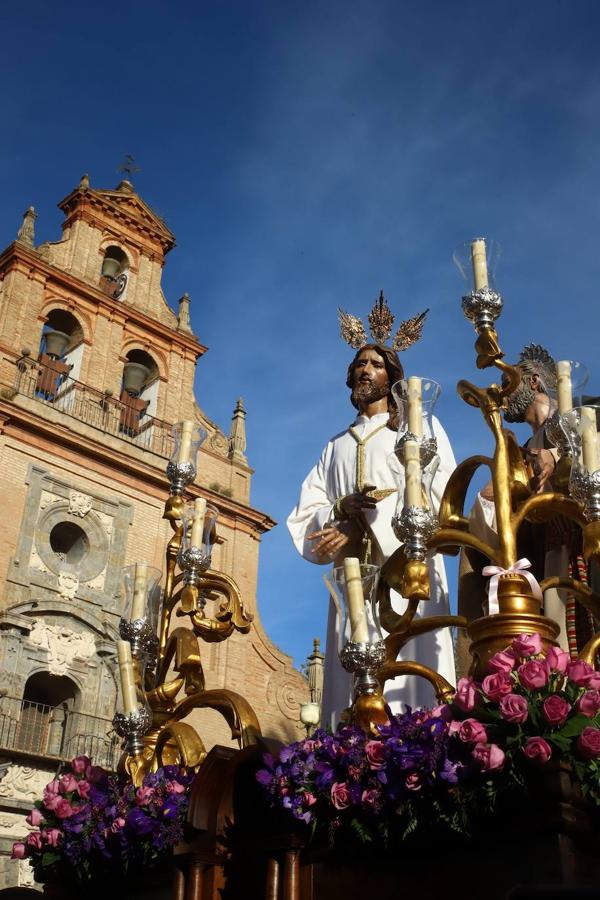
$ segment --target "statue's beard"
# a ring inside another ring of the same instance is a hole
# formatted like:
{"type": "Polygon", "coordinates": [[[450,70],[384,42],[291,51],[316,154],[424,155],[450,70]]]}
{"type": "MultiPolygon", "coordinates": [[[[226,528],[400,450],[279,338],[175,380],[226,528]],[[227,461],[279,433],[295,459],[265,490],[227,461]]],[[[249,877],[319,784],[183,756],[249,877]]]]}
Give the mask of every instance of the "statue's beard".
{"type": "Polygon", "coordinates": [[[514,393],[507,398],[507,407],[504,416],[505,421],[511,423],[521,423],[525,421],[525,417],[527,410],[534,401],[536,397],[536,393],[531,387],[521,383],[514,393]]]}
{"type": "Polygon", "coordinates": [[[352,391],[351,397],[353,405],[357,408],[361,406],[381,399],[389,395],[389,384],[378,385],[368,381],[363,381],[355,384],[352,391]]]}

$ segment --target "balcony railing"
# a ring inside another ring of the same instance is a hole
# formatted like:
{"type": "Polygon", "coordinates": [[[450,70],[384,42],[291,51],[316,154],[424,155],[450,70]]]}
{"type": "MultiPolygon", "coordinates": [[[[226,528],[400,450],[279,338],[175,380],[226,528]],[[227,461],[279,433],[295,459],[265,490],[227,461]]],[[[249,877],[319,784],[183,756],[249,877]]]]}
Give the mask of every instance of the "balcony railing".
{"type": "Polygon", "coordinates": [[[99,391],[72,378],[65,371],[69,368],[58,361],[36,362],[28,358],[22,358],[16,364],[16,373],[14,387],[17,393],[37,400],[107,434],[121,438],[137,446],[151,451],[163,457],[170,456],[172,445],[171,425],[145,413],[144,404],[134,400],[117,400],[108,393],[99,391]]]}
{"type": "Polygon", "coordinates": [[[119,738],[111,730],[113,725],[109,720],[67,709],[63,706],[53,707],[49,705],[10,697],[3,697],[0,702],[0,748],[7,750],[18,750],[66,760],[86,754],[94,763],[110,770],[115,770],[121,752],[119,738]]]}

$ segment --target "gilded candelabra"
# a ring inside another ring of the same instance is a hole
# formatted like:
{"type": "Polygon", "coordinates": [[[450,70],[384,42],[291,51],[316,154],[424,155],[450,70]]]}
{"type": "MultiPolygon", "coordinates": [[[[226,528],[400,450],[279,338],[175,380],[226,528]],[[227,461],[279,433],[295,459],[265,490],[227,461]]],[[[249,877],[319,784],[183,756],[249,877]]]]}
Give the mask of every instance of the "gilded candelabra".
{"type": "Polygon", "coordinates": [[[211,568],[211,549],[216,537],[215,525],[216,513],[201,499],[187,505],[183,494],[196,475],[196,456],[205,433],[191,422],[183,422],[174,427],[174,452],[166,468],[171,490],[163,511],[174,532],[165,550],[166,572],[161,605],[157,594],[158,578],[152,581],[144,564],[132,567],[124,579],[125,614],[121,622],[119,653],[125,709],[114,717],[115,730],[125,739],[125,752],[121,765],[138,785],[146,773],[162,765],[175,763],[192,767],[199,767],[207,754],[204,743],[195,728],[184,720],[193,710],[211,708],[223,716],[241,747],[255,743],[260,736],[260,727],[253,709],[241,695],[226,688],[206,690],[199,641],[210,643],[226,641],[234,632],[248,633],[253,617],[245,611],[239,589],[232,578],[211,568]],[[189,618],[190,626],[170,627],[174,615],[189,618]]]}
{"type": "MultiPolygon", "coordinates": [[[[549,577],[540,583],[519,571],[517,547],[518,532],[524,522],[543,523],[557,516],[564,516],[582,528],[585,560],[600,556],[600,471],[588,471],[577,463],[577,430],[569,416],[555,414],[548,427],[560,452],[554,490],[535,494],[521,450],[513,434],[502,426],[502,413],[509,397],[518,387],[522,378],[517,368],[504,363],[495,324],[502,311],[502,297],[488,285],[485,242],[477,239],[470,247],[476,288],[462,299],[463,312],[476,328],[476,364],[479,369],[497,368],[502,381],[482,388],[467,381],[458,382],[458,394],[468,405],[479,408],[495,442],[494,456],[474,455],[459,464],[449,479],[437,513],[416,493],[391,523],[401,545],[381,568],[377,591],[378,621],[389,634],[385,639],[385,660],[377,672],[378,689],[356,694],[350,718],[367,730],[373,730],[386,719],[383,697],[384,682],[400,675],[411,674],[429,679],[440,702],[451,699],[455,688],[437,672],[415,661],[397,661],[398,652],[414,637],[440,628],[455,627],[466,629],[471,642],[471,676],[482,678],[491,655],[505,648],[516,634],[539,632],[545,647],[555,644],[560,627],[540,611],[540,592],[553,587],[567,589],[600,620],[600,598],[584,583],[568,577],[549,577]],[[470,622],[458,615],[415,618],[420,603],[430,601],[430,585],[426,554],[436,552],[454,555],[462,548],[474,548],[496,566],[498,611],[470,622]],[[467,491],[479,467],[488,467],[492,479],[498,541],[493,547],[470,532],[464,509],[467,491]],[[404,614],[394,612],[389,592],[394,589],[408,600],[404,614]]],[[[409,420],[409,431],[397,443],[396,455],[403,464],[408,485],[412,460],[426,469],[429,448],[424,437],[412,433],[409,420]]],[[[591,664],[600,646],[600,631],[587,643],[578,656],[591,664]]]]}

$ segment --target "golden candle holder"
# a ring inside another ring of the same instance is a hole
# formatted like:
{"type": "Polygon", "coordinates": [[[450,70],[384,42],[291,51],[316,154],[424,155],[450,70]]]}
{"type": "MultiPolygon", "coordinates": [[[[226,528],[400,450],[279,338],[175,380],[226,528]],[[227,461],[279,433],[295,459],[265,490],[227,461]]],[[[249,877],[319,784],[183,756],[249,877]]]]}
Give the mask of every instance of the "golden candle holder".
{"type": "MultiPolygon", "coordinates": [[[[565,516],[582,529],[584,558],[600,557],[600,472],[574,475],[573,448],[565,438],[555,438],[561,452],[554,491],[534,494],[519,445],[511,431],[503,428],[502,417],[509,396],[517,389],[522,378],[518,369],[505,363],[495,326],[503,305],[501,295],[481,280],[483,271],[478,257],[476,290],[463,298],[463,312],[476,328],[476,365],[478,369],[496,368],[501,374],[501,384],[493,383],[484,389],[464,380],[457,385],[459,396],[468,404],[479,409],[495,440],[494,456],[475,455],[460,463],[448,481],[437,516],[437,526],[424,537],[415,518],[415,535],[410,535],[411,517],[405,515],[402,528],[396,530],[403,544],[382,566],[378,588],[378,607],[381,626],[387,630],[385,662],[377,673],[380,688],[379,695],[370,698],[376,708],[387,680],[409,673],[429,680],[440,702],[452,699],[454,688],[434,670],[413,661],[397,662],[398,652],[415,636],[446,627],[465,628],[471,641],[471,676],[482,679],[491,656],[508,646],[519,633],[539,632],[545,650],[556,644],[560,626],[541,612],[541,592],[552,587],[567,589],[600,620],[600,598],[588,585],[569,577],[552,577],[535,584],[518,571],[517,537],[523,522],[543,523],[557,516],[565,516]],[[469,622],[462,616],[415,617],[420,602],[427,602],[430,595],[429,576],[423,553],[413,553],[414,539],[428,551],[455,555],[462,548],[472,548],[488,558],[497,571],[498,611],[469,622]],[[491,546],[470,532],[464,509],[467,491],[475,474],[483,466],[489,469],[492,479],[499,546],[491,546]],[[401,616],[392,609],[390,590],[399,591],[408,601],[406,610],[401,616]]],[[[580,651],[579,657],[593,665],[595,653],[600,651],[600,631],[580,651]]],[[[555,429],[560,425],[555,416],[549,425],[555,429]]],[[[473,243],[481,250],[482,239],[473,243]]]]}

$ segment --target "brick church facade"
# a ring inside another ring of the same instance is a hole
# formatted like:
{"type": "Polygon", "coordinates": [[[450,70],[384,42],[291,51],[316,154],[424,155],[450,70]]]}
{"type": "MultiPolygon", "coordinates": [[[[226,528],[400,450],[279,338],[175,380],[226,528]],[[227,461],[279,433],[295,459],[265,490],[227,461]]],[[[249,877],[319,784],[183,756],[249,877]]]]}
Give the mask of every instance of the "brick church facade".
{"type": "MultiPolygon", "coordinates": [[[[243,403],[238,400],[228,435],[206,417],[194,397],[195,368],[206,349],[191,330],[188,295],[181,297],[174,313],[161,290],[162,268],[175,236],[125,179],[115,190],[94,190],[86,176],[59,205],[64,214],[61,240],[35,246],[35,210],[28,209],[16,240],[0,254],[0,496],[3,504],[0,537],[0,664],[3,674],[0,690],[0,886],[30,882],[28,867],[7,862],[12,842],[26,833],[24,816],[62,760],[85,752],[103,765],[113,766],[120,749],[110,730],[118,683],[114,644],[119,622],[119,583],[121,567],[142,560],[164,570],[164,547],[172,532],[162,515],[169,486],[164,471],[171,448],[171,425],[192,418],[209,432],[199,456],[197,482],[189,487],[190,497],[202,496],[219,511],[218,539],[212,565],[235,579],[254,622],[249,635],[234,634],[226,643],[201,645],[207,687],[226,686],[242,694],[256,710],[264,734],[289,741],[303,734],[298,709],[308,698],[308,683],[264,633],[255,603],[260,539],[276,523],[250,504],[251,469],[247,461],[243,403]]],[[[207,745],[230,742],[225,724],[213,713],[203,712],[192,719],[207,745]]]]}

